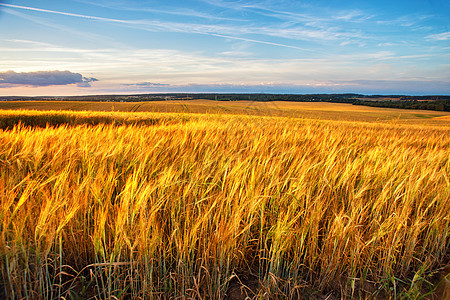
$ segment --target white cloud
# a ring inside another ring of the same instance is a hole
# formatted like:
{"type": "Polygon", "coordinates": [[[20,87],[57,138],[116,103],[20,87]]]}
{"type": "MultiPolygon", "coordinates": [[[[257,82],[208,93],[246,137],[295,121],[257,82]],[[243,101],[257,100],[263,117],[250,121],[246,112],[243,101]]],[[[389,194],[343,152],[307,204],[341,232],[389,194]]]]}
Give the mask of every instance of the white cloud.
{"type": "MultiPolygon", "coordinates": [[[[45,26],[49,28],[54,29],[58,31],[62,31],[68,34],[83,38],[92,41],[97,41],[100,39],[108,39],[104,36],[100,36],[96,34],[90,33],[92,32],[80,31],[76,30],[72,27],[65,26],[58,23],[54,23],[45,18],[33,16],[8,8],[4,8],[3,12],[14,15],[16,16],[32,22],[36,24],[45,26]]],[[[0,6],[2,5],[0,2],[0,6]]]]}
{"type": "MultiPolygon", "coordinates": [[[[346,31],[342,30],[337,27],[325,26],[318,26],[322,28],[310,28],[302,26],[297,26],[286,28],[283,24],[276,26],[257,26],[253,25],[246,26],[226,25],[172,22],[153,20],[128,20],[100,17],[82,14],[77,14],[52,10],[23,6],[7,4],[0,4],[1,5],[13,8],[56,14],[105,22],[109,22],[146,31],[155,32],[175,32],[206,35],[229,39],[294,49],[305,51],[313,51],[296,45],[292,45],[285,43],[269,41],[252,37],[248,37],[248,35],[261,35],[269,37],[279,37],[296,41],[323,41],[342,40],[346,41],[350,40],[354,43],[369,37],[356,30],[346,31]]],[[[313,17],[307,17],[311,20],[318,21],[313,17]]],[[[284,14],[291,14],[288,12],[281,12],[284,14]]],[[[247,4],[245,7],[254,7],[247,4]]]]}
{"type": "Polygon", "coordinates": [[[415,14],[404,15],[393,19],[384,20],[380,20],[376,21],[376,24],[380,25],[391,26],[399,26],[408,28],[409,30],[418,31],[425,31],[430,29],[430,27],[428,26],[424,26],[423,27],[422,22],[433,17],[432,15],[422,14],[417,13],[415,14]]]}
{"type": "Polygon", "coordinates": [[[134,5],[128,1],[113,1],[115,2],[107,1],[99,1],[79,0],[75,1],[104,8],[114,9],[122,11],[129,11],[148,12],[158,14],[176,15],[181,16],[200,18],[212,20],[237,21],[245,21],[241,19],[224,17],[216,15],[211,14],[188,8],[181,8],[171,7],[169,11],[169,9],[156,9],[152,7],[147,7],[144,5],[134,5]]]}
{"type": "Polygon", "coordinates": [[[245,41],[249,42],[276,46],[296,49],[301,50],[305,50],[305,49],[298,47],[281,43],[276,43],[262,40],[246,38],[232,35],[234,33],[263,33],[260,29],[256,28],[243,30],[241,26],[232,26],[210,25],[186,23],[169,22],[142,20],[125,20],[92,16],[88,15],[76,14],[58,11],[8,4],[0,4],[0,6],[5,6],[15,8],[42,12],[47,13],[58,14],[73,17],[83,18],[107,22],[118,23],[124,25],[131,26],[137,29],[154,32],[175,32],[192,33],[213,36],[230,39],[245,41]]]}
{"type": "Polygon", "coordinates": [[[441,41],[445,41],[450,39],[450,32],[444,32],[442,33],[429,35],[425,38],[429,40],[441,41]]]}
{"type": "Polygon", "coordinates": [[[127,83],[122,85],[126,86],[130,86],[143,88],[156,87],[167,87],[171,85],[169,84],[160,83],[148,82],[139,82],[135,83],[127,83]]]}

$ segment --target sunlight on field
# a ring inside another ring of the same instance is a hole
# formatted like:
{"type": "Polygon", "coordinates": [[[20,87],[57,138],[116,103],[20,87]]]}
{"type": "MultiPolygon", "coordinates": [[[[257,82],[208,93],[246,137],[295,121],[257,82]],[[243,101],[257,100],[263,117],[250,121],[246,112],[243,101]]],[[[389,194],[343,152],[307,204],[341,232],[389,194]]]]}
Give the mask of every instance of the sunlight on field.
{"type": "Polygon", "coordinates": [[[284,102],[278,101],[268,102],[240,101],[182,100],[171,100],[167,101],[127,102],[98,102],[64,101],[8,101],[0,102],[0,109],[23,109],[42,110],[99,111],[138,112],[162,112],[185,113],[248,115],[265,116],[278,116],[296,118],[373,122],[392,122],[410,124],[423,124],[445,126],[450,126],[448,120],[450,113],[445,112],[380,108],[347,104],[319,102],[284,102]]]}
{"type": "MultiPolygon", "coordinates": [[[[179,113],[158,113],[1,111],[0,116],[0,261],[3,289],[13,298],[113,298],[227,298],[234,286],[257,284],[249,293],[260,298],[309,298],[332,293],[346,297],[414,297],[433,288],[430,282],[447,262],[450,243],[450,128],[414,124],[350,122],[285,117],[179,113]]],[[[362,116],[392,111],[331,104],[298,104],[272,103],[284,114],[303,110],[338,113],[345,108],[362,116]]],[[[267,104],[241,103],[219,103],[227,109],[239,111],[253,105],[262,111],[267,104]]],[[[214,109],[214,105],[197,100],[196,105],[214,109]]],[[[118,110],[128,106],[108,103],[118,110]]]]}

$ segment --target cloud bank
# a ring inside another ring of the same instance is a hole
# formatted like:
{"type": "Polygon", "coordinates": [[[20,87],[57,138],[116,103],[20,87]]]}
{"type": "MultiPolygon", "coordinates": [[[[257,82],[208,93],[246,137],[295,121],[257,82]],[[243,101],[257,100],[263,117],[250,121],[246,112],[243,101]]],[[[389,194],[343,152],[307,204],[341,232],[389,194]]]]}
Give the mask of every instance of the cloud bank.
{"type": "Polygon", "coordinates": [[[8,87],[20,85],[25,86],[30,86],[37,87],[57,85],[68,85],[75,84],[80,87],[90,87],[92,82],[98,81],[98,79],[92,77],[90,78],[84,77],[79,73],[75,73],[68,71],[60,71],[56,70],[52,71],[20,72],[10,71],[0,72],[0,87],[8,87]]]}
{"type": "Polygon", "coordinates": [[[247,84],[234,84],[230,83],[218,84],[197,84],[193,83],[187,84],[121,84],[129,88],[115,91],[115,93],[127,92],[132,93],[154,92],[167,93],[173,92],[174,93],[276,93],[299,94],[324,93],[350,93],[400,95],[398,94],[417,95],[446,95],[450,93],[450,84],[446,81],[405,80],[336,80],[326,81],[313,81],[294,84],[292,83],[273,83],[247,84]]]}
{"type": "Polygon", "coordinates": [[[123,84],[125,86],[129,86],[142,87],[146,88],[147,87],[161,87],[170,86],[170,84],[157,83],[149,82],[141,82],[137,83],[123,84]]]}

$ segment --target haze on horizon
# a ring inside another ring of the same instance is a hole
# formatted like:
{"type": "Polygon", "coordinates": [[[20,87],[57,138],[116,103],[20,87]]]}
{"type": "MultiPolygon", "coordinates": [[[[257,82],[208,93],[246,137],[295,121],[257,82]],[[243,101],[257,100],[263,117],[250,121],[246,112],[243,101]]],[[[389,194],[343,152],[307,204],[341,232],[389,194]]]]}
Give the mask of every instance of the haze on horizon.
{"type": "Polygon", "coordinates": [[[88,94],[188,92],[253,93],[341,93],[435,95],[450,94],[450,2],[443,0],[413,1],[324,1],[265,0],[245,1],[216,0],[154,1],[123,0],[7,1],[0,1],[0,95],[51,95],[84,95],[88,94]]]}

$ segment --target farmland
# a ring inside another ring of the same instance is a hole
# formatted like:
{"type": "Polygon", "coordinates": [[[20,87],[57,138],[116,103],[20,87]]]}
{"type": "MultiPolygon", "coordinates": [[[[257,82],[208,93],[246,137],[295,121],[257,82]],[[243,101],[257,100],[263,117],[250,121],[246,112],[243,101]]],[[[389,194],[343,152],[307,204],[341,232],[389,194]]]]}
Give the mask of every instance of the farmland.
{"type": "Polygon", "coordinates": [[[326,120],[355,121],[391,123],[436,125],[443,126],[449,126],[450,112],[415,110],[393,109],[352,105],[348,104],[319,102],[295,102],[277,101],[267,102],[245,101],[218,101],[197,99],[185,101],[179,100],[136,102],[100,102],[78,101],[0,101],[0,110],[18,110],[22,109],[43,111],[50,110],[89,111],[120,112],[155,112],[174,113],[215,114],[248,115],[259,116],[299,118],[326,120]]]}
{"type": "Polygon", "coordinates": [[[0,248],[1,293],[11,298],[122,298],[142,299],[175,298],[242,299],[246,297],[267,299],[414,298],[425,294],[436,295],[446,282],[450,247],[450,112],[411,111],[326,103],[251,102],[247,101],[227,102],[193,100],[132,103],[88,102],[0,102],[0,248]]]}

